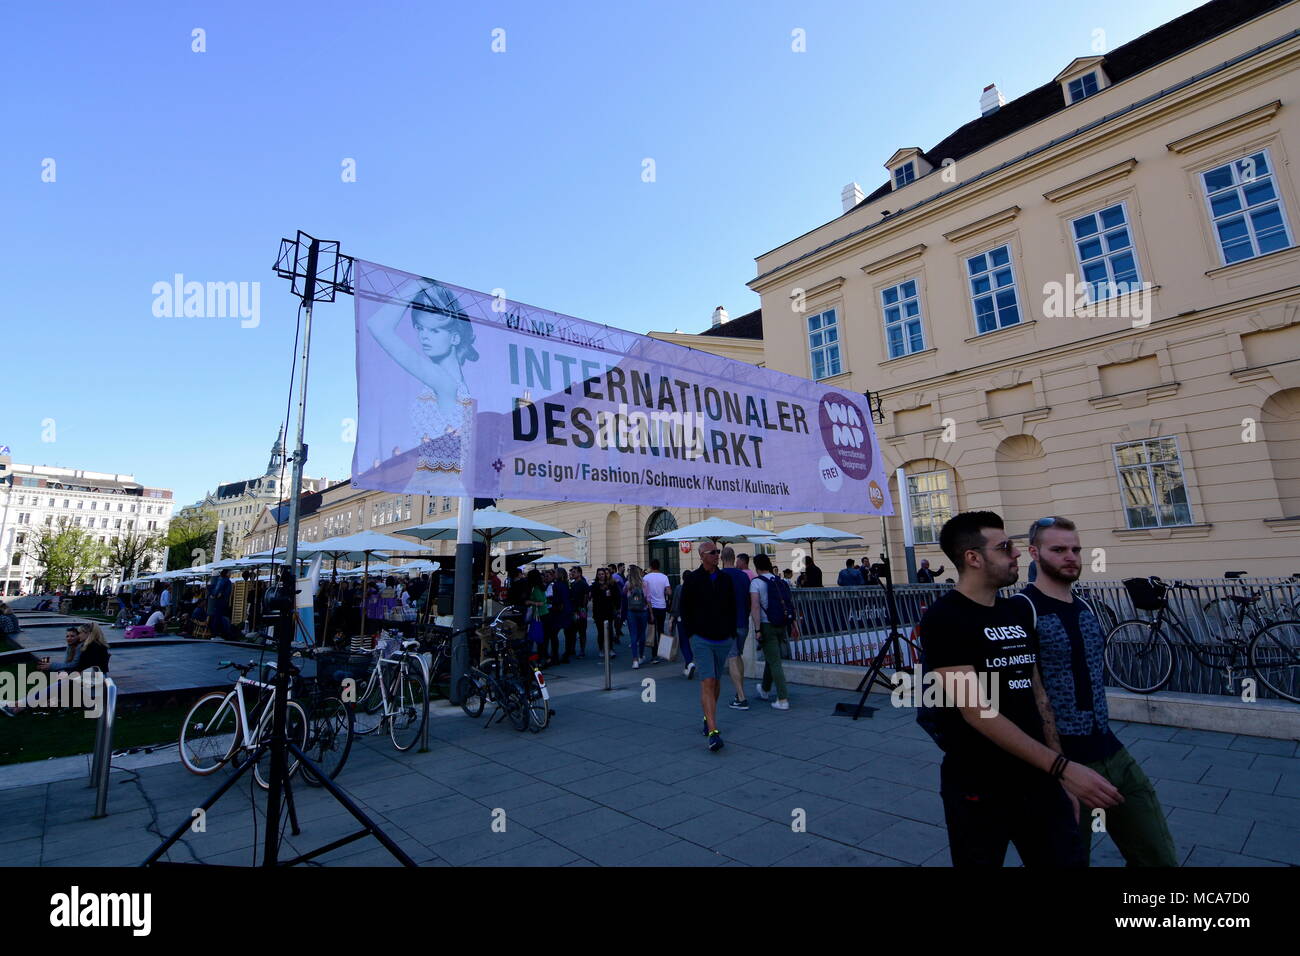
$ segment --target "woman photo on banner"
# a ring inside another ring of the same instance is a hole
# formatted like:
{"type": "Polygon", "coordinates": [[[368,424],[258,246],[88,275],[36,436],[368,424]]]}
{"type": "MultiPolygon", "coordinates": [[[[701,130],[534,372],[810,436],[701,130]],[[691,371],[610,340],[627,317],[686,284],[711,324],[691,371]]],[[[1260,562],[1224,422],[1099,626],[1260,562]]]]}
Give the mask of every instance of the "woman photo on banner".
{"type": "Polygon", "coordinates": [[[412,297],[406,310],[382,309],[368,318],[367,326],[374,339],[393,361],[423,386],[409,407],[409,432],[404,447],[392,447],[390,457],[414,450],[406,493],[446,492],[446,476],[458,476],[465,470],[469,436],[473,425],[473,402],[463,374],[462,364],[478,360],[473,325],[453,291],[428,279],[412,297]],[[399,331],[404,316],[408,316],[419,348],[413,347],[399,331]]]}

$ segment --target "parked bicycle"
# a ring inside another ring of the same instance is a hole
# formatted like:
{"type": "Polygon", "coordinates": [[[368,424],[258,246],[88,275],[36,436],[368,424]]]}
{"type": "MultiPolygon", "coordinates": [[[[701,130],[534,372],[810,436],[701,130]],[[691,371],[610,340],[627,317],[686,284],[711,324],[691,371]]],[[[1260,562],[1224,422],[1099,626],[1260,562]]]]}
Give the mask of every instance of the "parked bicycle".
{"type": "Polygon", "coordinates": [[[485,727],[508,718],[517,730],[531,729],[537,733],[548,725],[550,713],[548,689],[534,654],[528,661],[529,673],[526,677],[512,645],[511,633],[501,619],[514,611],[513,607],[504,607],[486,627],[488,644],[487,655],[462,678],[459,687],[462,708],[469,717],[479,718],[488,702],[496,705],[485,727]]]}
{"type": "Polygon", "coordinates": [[[1187,591],[1197,602],[1200,590],[1197,586],[1175,581],[1169,583],[1155,577],[1127,579],[1123,582],[1136,609],[1153,613],[1152,618],[1122,621],[1107,634],[1104,655],[1106,669],[1119,686],[1136,693],[1152,693],[1165,687],[1172,675],[1175,648],[1170,633],[1203,665],[1224,670],[1229,693],[1236,693],[1234,673],[1249,669],[1260,683],[1281,697],[1300,703],[1300,620],[1278,620],[1268,624],[1248,617],[1244,611],[1259,602],[1259,595],[1231,595],[1223,599],[1238,607],[1229,627],[1211,625],[1208,640],[1199,640],[1169,601],[1170,591],[1187,591]]]}
{"type": "Polygon", "coordinates": [[[363,690],[358,693],[354,710],[354,729],[357,734],[366,735],[387,728],[394,747],[400,751],[409,750],[419,738],[428,718],[429,694],[425,663],[417,652],[419,644],[415,639],[383,638],[376,649],[374,664],[363,690]]]}
{"type": "MultiPolygon", "coordinates": [[[[210,693],[199,700],[189,711],[181,728],[179,746],[181,759],[187,770],[198,775],[211,775],[229,762],[238,767],[246,760],[257,756],[253,771],[256,782],[264,789],[269,788],[271,754],[269,746],[276,690],[270,678],[262,680],[248,677],[259,665],[251,660],[247,665],[222,660],[217,667],[232,669],[239,675],[231,691],[210,693]],[[254,695],[251,707],[247,698],[248,694],[254,695]]],[[[305,752],[308,739],[308,717],[302,706],[294,699],[290,689],[287,702],[286,739],[305,752]]],[[[297,772],[299,760],[289,757],[289,778],[297,772]]],[[[265,670],[275,672],[276,663],[268,662],[260,666],[265,670]]]]}

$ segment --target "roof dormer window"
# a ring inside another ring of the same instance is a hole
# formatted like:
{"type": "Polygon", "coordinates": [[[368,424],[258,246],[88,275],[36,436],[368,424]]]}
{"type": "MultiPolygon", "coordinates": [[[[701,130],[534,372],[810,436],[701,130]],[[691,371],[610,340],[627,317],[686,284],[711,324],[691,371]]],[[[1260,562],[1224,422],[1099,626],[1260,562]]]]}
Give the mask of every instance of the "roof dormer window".
{"type": "Polygon", "coordinates": [[[898,150],[884,165],[890,172],[890,182],[892,189],[896,190],[904,187],[929,172],[933,167],[926,161],[919,148],[910,147],[898,150]]]}
{"type": "Polygon", "coordinates": [[[1061,85],[1065,102],[1068,106],[1095,95],[1108,87],[1110,83],[1103,66],[1104,57],[1098,56],[1076,58],[1054,79],[1061,85]]]}
{"type": "Polygon", "coordinates": [[[1095,94],[1100,90],[1095,72],[1090,72],[1080,77],[1072,80],[1066,85],[1070,101],[1073,103],[1095,94]]]}

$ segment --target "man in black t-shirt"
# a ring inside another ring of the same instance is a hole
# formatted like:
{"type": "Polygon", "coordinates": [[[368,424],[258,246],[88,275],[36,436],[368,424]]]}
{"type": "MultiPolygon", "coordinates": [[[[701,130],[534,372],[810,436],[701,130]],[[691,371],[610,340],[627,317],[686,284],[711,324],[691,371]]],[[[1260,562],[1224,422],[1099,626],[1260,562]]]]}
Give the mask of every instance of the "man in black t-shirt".
{"type": "Polygon", "coordinates": [[[944,751],[940,785],[954,866],[1002,866],[1008,843],[1014,843],[1025,866],[1084,866],[1085,858],[1069,794],[1087,800],[1091,806],[1111,806],[1122,798],[1103,777],[1059,753],[1059,743],[1036,667],[1038,646],[1031,605],[1021,598],[998,598],[997,591],[1017,581],[1019,552],[1006,534],[1001,517],[991,512],[965,512],[949,520],[941,530],[940,546],[958,570],[958,584],[931,606],[920,622],[924,684],[938,679],[944,688],[945,707],[920,711],[919,718],[944,751]]]}

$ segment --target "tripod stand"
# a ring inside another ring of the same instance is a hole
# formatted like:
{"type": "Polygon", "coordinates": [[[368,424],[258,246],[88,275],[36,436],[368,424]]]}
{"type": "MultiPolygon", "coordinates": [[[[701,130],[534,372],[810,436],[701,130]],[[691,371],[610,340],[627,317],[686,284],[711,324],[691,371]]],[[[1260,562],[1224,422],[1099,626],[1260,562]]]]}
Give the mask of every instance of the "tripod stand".
{"type": "MultiPolygon", "coordinates": [[[[269,739],[260,741],[256,750],[198,808],[206,814],[269,750],[272,758],[270,786],[267,809],[267,833],[263,866],[290,866],[307,861],[372,834],[403,866],[414,867],[415,863],[349,798],[347,794],[294,743],[286,740],[285,719],[281,715],[269,739]],[[359,822],[361,829],[287,860],[279,861],[279,800],[283,797],[293,836],[301,834],[288,770],[290,756],[307,772],[311,772],[325,790],[359,822]]],[[[295,609],[289,619],[282,613],[266,612],[263,621],[274,621],[279,660],[274,681],[276,710],[286,710],[291,675],[290,639],[295,630],[305,627],[295,609]]],[[[143,866],[168,865],[160,859],[191,827],[194,819],[192,814],[166,838],[144,861],[143,866]]]]}
{"type": "Polygon", "coordinates": [[[895,686],[881,674],[887,660],[892,661],[896,670],[902,658],[900,641],[903,637],[899,629],[899,617],[888,556],[882,553],[880,560],[883,570],[884,591],[889,633],[882,643],[866,673],[854,692],[861,692],[857,705],[841,702],[835,704],[834,716],[850,716],[856,721],[864,712],[870,717],[877,708],[866,706],[867,696],[878,685],[891,692],[895,686]]]}

